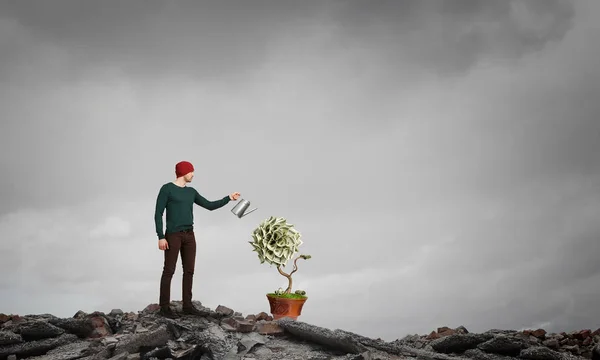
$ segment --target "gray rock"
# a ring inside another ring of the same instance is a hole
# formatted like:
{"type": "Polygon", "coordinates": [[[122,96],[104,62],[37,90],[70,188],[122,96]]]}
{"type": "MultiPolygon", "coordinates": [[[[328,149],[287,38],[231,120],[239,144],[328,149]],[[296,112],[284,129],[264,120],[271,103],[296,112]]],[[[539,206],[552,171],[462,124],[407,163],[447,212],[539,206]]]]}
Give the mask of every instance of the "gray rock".
{"type": "Polygon", "coordinates": [[[600,360],[600,342],[599,342],[593,347],[592,352],[592,360],[600,360]]]}
{"type": "Polygon", "coordinates": [[[516,330],[498,329],[490,329],[483,333],[487,334],[491,334],[495,335],[497,334],[510,335],[514,335],[518,332],[516,330]]]}
{"type": "Polygon", "coordinates": [[[170,348],[168,346],[164,346],[162,347],[158,347],[154,349],[142,354],[141,357],[142,360],[149,360],[155,358],[162,359],[173,358],[173,355],[170,348]]]}
{"type": "Polygon", "coordinates": [[[407,335],[403,338],[396,341],[398,342],[409,343],[412,343],[420,340],[422,338],[417,334],[413,334],[411,335],[407,335]]]}
{"type": "Polygon", "coordinates": [[[77,336],[70,334],[63,334],[57,337],[38,340],[5,346],[0,348],[0,360],[5,360],[8,356],[13,354],[20,358],[44,355],[49,351],[60,346],[77,341],[78,340],[77,336]]]}
{"type": "Polygon", "coordinates": [[[580,354],[581,350],[579,346],[577,345],[573,345],[571,346],[567,345],[562,347],[563,350],[570,352],[574,354],[580,354]]]}
{"type": "Polygon", "coordinates": [[[543,346],[534,346],[529,348],[521,350],[519,357],[523,359],[534,360],[560,360],[563,358],[561,353],[558,352],[543,346]]]}
{"type": "Polygon", "coordinates": [[[542,343],[543,345],[552,349],[558,349],[560,345],[558,340],[555,338],[549,338],[551,339],[544,340],[542,343]]]}
{"type": "Polygon", "coordinates": [[[265,359],[263,358],[269,359],[273,358],[273,351],[269,348],[265,346],[263,346],[256,348],[253,352],[253,354],[256,358],[261,359],[265,359]]]}
{"type": "Polygon", "coordinates": [[[462,326],[460,326],[455,329],[458,332],[456,333],[463,334],[467,334],[470,332],[465,328],[467,327],[465,327],[461,325],[462,326]]]}
{"type": "Polygon", "coordinates": [[[85,338],[89,336],[94,330],[91,320],[83,318],[58,318],[54,319],[48,320],[49,323],[55,326],[63,329],[67,332],[74,334],[81,338],[85,338]]]}
{"type": "Polygon", "coordinates": [[[438,353],[432,350],[428,350],[416,348],[421,340],[419,335],[412,335],[404,339],[391,342],[376,340],[347,331],[337,329],[336,332],[345,334],[351,337],[359,343],[370,349],[366,352],[361,353],[361,356],[369,351],[369,355],[373,349],[379,350],[381,352],[390,355],[394,355],[416,357],[422,360],[447,360],[458,359],[456,358],[442,353],[438,353]]]}
{"type": "Polygon", "coordinates": [[[453,356],[443,353],[437,353],[439,352],[429,350],[412,348],[407,346],[401,346],[396,352],[386,351],[389,353],[395,353],[406,356],[416,357],[420,360],[450,360],[461,359],[461,357],[453,356]]]}
{"type": "Polygon", "coordinates": [[[301,339],[323,345],[328,347],[334,349],[348,353],[359,354],[368,350],[365,346],[360,343],[352,336],[343,331],[333,330],[335,331],[298,321],[295,321],[288,318],[283,318],[276,321],[286,332],[301,339]]]}
{"type": "Polygon", "coordinates": [[[491,339],[478,345],[477,344],[477,348],[486,352],[515,357],[519,355],[521,350],[530,347],[527,343],[521,339],[499,334],[495,336],[491,339]]]}
{"type": "Polygon", "coordinates": [[[234,310],[231,309],[223,305],[219,305],[215,310],[216,313],[222,316],[232,316],[235,314],[234,310]]]}
{"type": "Polygon", "coordinates": [[[84,357],[85,352],[89,347],[91,343],[84,341],[74,342],[60,346],[49,351],[44,355],[32,357],[27,359],[34,360],[71,360],[78,359],[84,357]]]}
{"type": "Polygon", "coordinates": [[[78,319],[82,319],[86,317],[87,315],[84,311],[80,310],[78,311],[74,314],[73,318],[78,319]]]}
{"type": "Polygon", "coordinates": [[[114,355],[126,352],[131,354],[140,352],[141,349],[145,347],[148,348],[161,347],[165,346],[170,339],[172,339],[172,334],[168,332],[166,325],[161,325],[157,330],[128,335],[117,343],[114,351],[114,355]]]}
{"type": "Polygon", "coordinates": [[[268,341],[265,336],[263,336],[257,333],[248,333],[243,335],[239,341],[237,354],[242,355],[246,355],[250,351],[254,350],[256,346],[264,345],[268,341]]]}
{"type": "Polygon", "coordinates": [[[136,333],[141,333],[148,332],[148,329],[147,329],[143,326],[141,324],[137,324],[134,331],[136,333]]]}
{"type": "Polygon", "coordinates": [[[46,313],[44,314],[31,314],[23,316],[23,320],[24,318],[27,322],[36,321],[47,321],[53,319],[57,319],[57,317],[51,314],[46,313]]]}
{"type": "MultiPolygon", "coordinates": [[[[414,334],[391,342],[371,338],[339,329],[332,330],[289,319],[281,319],[271,323],[278,332],[264,331],[259,335],[259,327],[240,327],[238,323],[264,321],[255,319],[267,317],[266,313],[250,314],[245,318],[232,309],[222,306],[216,312],[204,307],[206,316],[181,316],[176,319],[169,319],[157,314],[157,304],[152,304],[141,312],[124,314],[118,309],[113,309],[108,315],[98,312],[87,314],[80,312],[73,318],[63,319],[48,314],[4,317],[0,332],[0,360],[141,360],[171,359],[176,360],[402,360],[410,359],[427,360],[587,360],[600,360],[598,330],[592,333],[576,331],[565,337],[551,333],[541,340],[532,336],[530,331],[503,330],[493,329],[481,334],[470,334],[463,325],[455,329],[456,333],[433,340],[431,336],[414,334]],[[224,331],[222,327],[228,325],[231,331],[224,331]]],[[[173,307],[179,309],[181,304],[175,303],[173,307]]],[[[438,328],[438,334],[448,328],[438,328]]]]}
{"type": "Polygon", "coordinates": [[[196,353],[197,354],[201,354],[202,353],[196,345],[189,346],[191,347],[176,350],[172,350],[172,357],[175,359],[180,359],[187,358],[191,359],[195,358],[196,353]]]}
{"type": "Polygon", "coordinates": [[[100,346],[102,345],[92,343],[88,349],[84,351],[84,357],[80,358],[80,360],[105,360],[111,358],[113,355],[115,344],[113,344],[106,346],[100,346]]]}
{"type": "Polygon", "coordinates": [[[469,349],[475,348],[480,344],[491,339],[494,335],[490,333],[479,334],[471,333],[466,334],[454,334],[431,341],[429,345],[436,351],[447,354],[452,353],[461,353],[469,349]]]}
{"type": "Polygon", "coordinates": [[[192,341],[199,346],[200,352],[206,354],[213,359],[224,359],[230,351],[232,349],[237,345],[238,340],[231,335],[226,334],[224,330],[218,325],[210,323],[205,330],[194,332],[192,341]]]}
{"type": "Polygon", "coordinates": [[[46,321],[42,320],[33,321],[27,322],[19,326],[19,332],[22,337],[25,341],[30,341],[56,337],[65,333],[65,330],[50,323],[46,321]]]}
{"type": "Polygon", "coordinates": [[[374,359],[371,352],[370,351],[366,351],[362,353],[357,355],[352,355],[352,357],[349,357],[349,360],[372,360],[374,359]]]}
{"type": "Polygon", "coordinates": [[[114,336],[108,336],[104,338],[101,341],[102,344],[105,345],[115,344],[119,342],[119,340],[114,336]]]}
{"type": "MultiPolygon", "coordinates": [[[[110,358],[110,360],[125,360],[129,359],[130,355],[128,352],[122,352],[110,358]]],[[[139,359],[139,355],[138,353],[138,357],[139,359]]]]}
{"type": "Polygon", "coordinates": [[[15,344],[22,343],[23,341],[22,336],[11,331],[2,330],[1,332],[0,330],[0,346],[10,345],[15,344]]]}
{"type": "Polygon", "coordinates": [[[486,352],[478,348],[473,348],[475,349],[470,349],[465,351],[463,354],[464,356],[474,360],[511,360],[515,358],[513,357],[496,354],[486,352]]]}

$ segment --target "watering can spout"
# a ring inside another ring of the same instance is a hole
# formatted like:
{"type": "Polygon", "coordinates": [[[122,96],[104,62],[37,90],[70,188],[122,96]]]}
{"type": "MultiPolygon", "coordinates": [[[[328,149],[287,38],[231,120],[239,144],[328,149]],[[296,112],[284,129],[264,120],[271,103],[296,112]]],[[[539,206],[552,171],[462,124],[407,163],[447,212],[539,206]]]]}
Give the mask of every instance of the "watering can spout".
{"type": "Polygon", "coordinates": [[[258,209],[257,208],[253,208],[255,209],[252,209],[248,211],[245,212],[241,217],[245,216],[254,211],[258,209]]]}
{"type": "Polygon", "coordinates": [[[250,206],[250,202],[246,200],[242,199],[240,199],[240,200],[231,210],[231,212],[239,218],[241,218],[254,211],[258,209],[256,208],[252,209],[248,211],[246,211],[249,207],[250,206]]]}

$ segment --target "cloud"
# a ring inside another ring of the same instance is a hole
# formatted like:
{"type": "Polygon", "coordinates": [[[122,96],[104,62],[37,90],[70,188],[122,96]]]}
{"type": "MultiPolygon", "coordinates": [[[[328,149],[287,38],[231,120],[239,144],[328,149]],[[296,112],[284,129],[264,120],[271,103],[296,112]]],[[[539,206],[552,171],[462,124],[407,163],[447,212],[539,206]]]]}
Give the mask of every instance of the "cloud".
{"type": "MultiPolygon", "coordinates": [[[[1,57],[5,77],[15,78],[7,69],[17,70],[27,54],[45,55],[44,63],[51,62],[54,66],[51,72],[35,72],[47,79],[81,79],[92,73],[100,75],[106,70],[122,72],[139,80],[168,76],[201,79],[209,81],[226,78],[235,79],[245,76],[265,59],[270,41],[279,29],[295,26],[305,18],[314,15],[320,8],[296,2],[255,2],[251,5],[224,1],[210,4],[188,1],[174,3],[133,1],[115,6],[104,3],[69,1],[60,0],[51,5],[22,1],[15,3],[3,3],[0,8],[4,19],[13,23],[10,34],[5,33],[7,49],[1,57]]],[[[29,76],[26,70],[17,74],[20,78],[29,76]]],[[[29,69],[41,69],[39,63],[29,69]]]]}
{"type": "Polygon", "coordinates": [[[446,75],[463,74],[481,63],[513,60],[540,50],[550,43],[560,41],[573,26],[574,6],[570,1],[552,0],[487,2],[483,3],[471,0],[444,2],[411,0],[407,1],[374,1],[367,6],[357,1],[333,1],[317,3],[282,1],[253,2],[251,6],[227,1],[211,4],[186,1],[173,3],[131,1],[116,7],[101,3],[86,3],[67,1],[52,2],[52,6],[24,1],[2,4],[0,25],[4,30],[0,38],[4,48],[0,75],[6,80],[19,81],[40,79],[80,81],[90,76],[99,77],[115,74],[149,84],[168,77],[188,82],[192,79],[218,84],[224,81],[247,81],[253,79],[254,73],[273,57],[283,53],[284,49],[296,46],[294,63],[299,64],[311,58],[328,58],[343,67],[358,65],[361,70],[353,75],[370,79],[372,85],[388,88],[378,81],[425,75],[430,72],[446,75]]]}
{"type": "MultiPolygon", "coordinates": [[[[402,75],[415,71],[429,71],[444,75],[462,74],[483,63],[511,62],[526,55],[539,51],[550,43],[560,41],[572,27],[575,14],[574,5],[568,1],[554,0],[485,2],[462,0],[449,2],[427,1],[394,1],[382,0],[368,3],[334,1],[328,10],[338,27],[339,40],[347,47],[359,47],[365,51],[378,53],[375,62],[384,69],[392,69],[394,65],[403,69],[402,75]]],[[[400,75],[398,71],[390,73],[386,71],[380,75],[400,75]]]]}

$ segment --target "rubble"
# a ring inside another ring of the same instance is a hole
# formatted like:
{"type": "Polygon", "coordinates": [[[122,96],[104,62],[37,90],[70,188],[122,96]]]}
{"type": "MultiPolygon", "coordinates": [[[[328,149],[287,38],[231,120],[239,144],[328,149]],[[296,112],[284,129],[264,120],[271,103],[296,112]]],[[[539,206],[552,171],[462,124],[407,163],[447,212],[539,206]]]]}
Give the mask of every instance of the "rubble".
{"type": "Polygon", "coordinates": [[[50,314],[26,315],[0,314],[0,360],[153,360],[162,359],[185,360],[384,360],[408,359],[431,360],[583,360],[587,359],[600,360],[600,330],[586,329],[572,332],[548,333],[543,329],[532,329],[523,331],[491,329],[483,333],[471,333],[463,326],[452,328],[445,326],[424,335],[413,334],[391,342],[370,338],[339,329],[332,330],[287,318],[275,320],[265,312],[244,315],[221,304],[213,311],[197,301],[193,303],[201,312],[200,316],[182,314],[181,302],[172,302],[172,308],[179,317],[172,319],[160,316],[158,304],[151,304],[136,313],[113,309],[108,314],[98,311],[88,314],[78,310],[72,318],[60,318],[50,314]]]}

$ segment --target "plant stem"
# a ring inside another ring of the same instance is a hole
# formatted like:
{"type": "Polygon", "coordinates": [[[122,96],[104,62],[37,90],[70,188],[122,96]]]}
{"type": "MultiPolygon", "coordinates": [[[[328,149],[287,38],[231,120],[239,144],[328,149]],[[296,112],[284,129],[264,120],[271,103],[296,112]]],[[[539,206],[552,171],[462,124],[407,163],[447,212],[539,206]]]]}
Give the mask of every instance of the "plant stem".
{"type": "Polygon", "coordinates": [[[277,269],[281,275],[285,276],[288,280],[288,286],[285,292],[287,294],[289,294],[291,290],[292,284],[292,279],[291,274],[287,274],[281,270],[280,266],[278,266],[277,269]]]}
{"type": "Polygon", "coordinates": [[[292,288],[292,274],[298,270],[297,264],[297,260],[301,257],[299,255],[294,261],[294,269],[289,273],[291,274],[287,274],[281,270],[280,266],[277,267],[277,269],[281,275],[282,275],[288,279],[288,286],[284,293],[287,294],[289,294],[291,292],[292,288]]]}

